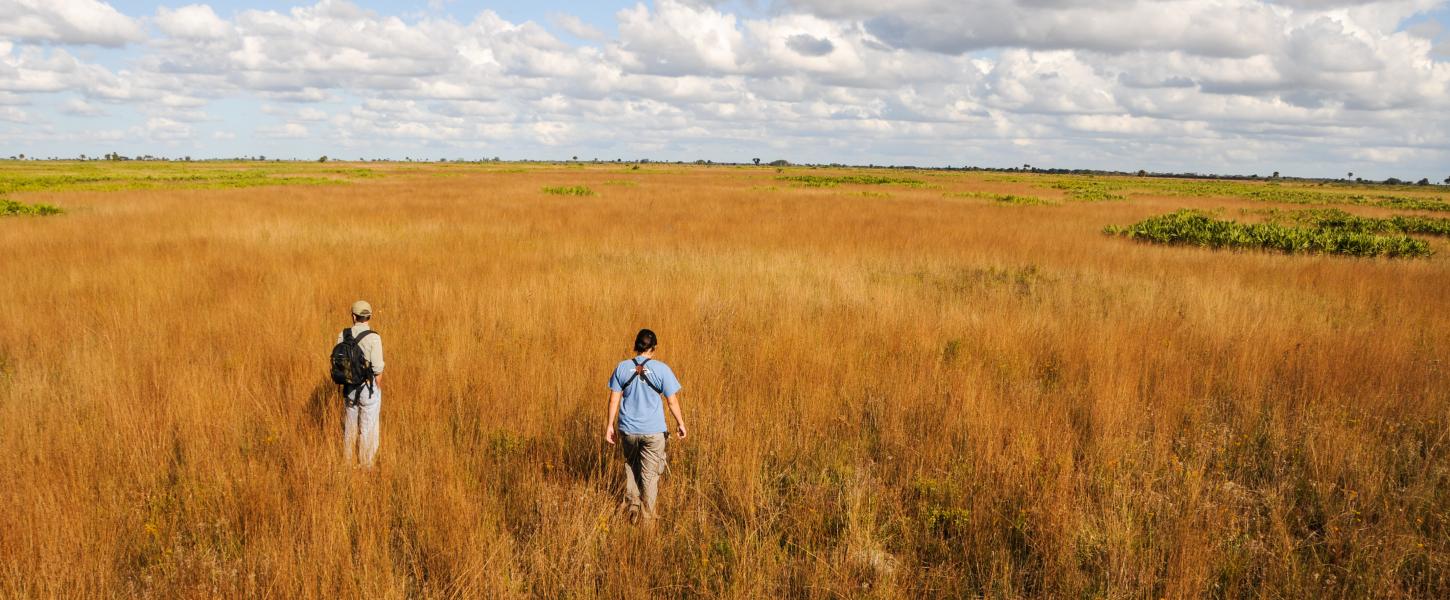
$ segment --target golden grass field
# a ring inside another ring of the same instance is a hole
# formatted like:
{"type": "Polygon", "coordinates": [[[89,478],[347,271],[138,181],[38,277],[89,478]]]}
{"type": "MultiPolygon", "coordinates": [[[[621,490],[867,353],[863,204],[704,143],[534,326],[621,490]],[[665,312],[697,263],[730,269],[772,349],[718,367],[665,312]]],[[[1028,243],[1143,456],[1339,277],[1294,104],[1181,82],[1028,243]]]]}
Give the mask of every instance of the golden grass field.
{"type": "MultiPolygon", "coordinates": [[[[59,205],[63,216],[0,218],[0,597],[557,598],[731,597],[914,598],[1447,597],[1450,584],[1450,242],[1429,260],[1353,259],[1152,246],[1103,235],[1102,228],[1181,208],[1266,208],[1243,199],[1132,192],[1126,200],[1016,207],[973,196],[974,192],[1064,197],[1029,174],[876,171],[926,184],[796,187],[768,167],[331,164],[286,166],[312,178],[304,185],[226,187],[183,179],[16,189],[10,199],[59,205]],[[640,531],[615,515],[623,461],[601,441],[609,372],[644,326],[660,333],[659,356],[680,375],[690,438],[672,442],[658,528],[640,531]],[[340,452],[340,400],[326,373],[326,354],[357,298],[370,299],[387,351],[380,465],[372,474],[345,468],[340,452]],[[594,196],[547,195],[543,187],[580,185],[594,196]]],[[[248,169],[245,163],[172,169],[248,169]]]]}

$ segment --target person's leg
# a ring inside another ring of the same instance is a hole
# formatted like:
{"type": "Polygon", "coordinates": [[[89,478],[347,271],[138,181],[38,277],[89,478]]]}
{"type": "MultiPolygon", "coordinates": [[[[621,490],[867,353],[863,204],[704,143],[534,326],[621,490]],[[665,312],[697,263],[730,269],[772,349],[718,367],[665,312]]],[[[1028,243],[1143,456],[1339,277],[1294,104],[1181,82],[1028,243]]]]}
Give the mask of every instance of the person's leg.
{"type": "Polygon", "coordinates": [[[346,403],[343,418],[344,452],[345,463],[352,465],[353,461],[359,433],[358,420],[359,422],[359,412],[358,407],[350,403],[346,403]]]}
{"type": "Polygon", "coordinates": [[[656,515],[656,503],[659,477],[663,474],[666,463],[666,435],[662,433],[647,436],[643,436],[640,454],[640,473],[643,501],[643,516],[647,519],[653,519],[656,515]]]}
{"type": "Polygon", "coordinates": [[[627,510],[636,513],[641,509],[640,487],[641,475],[640,460],[641,440],[640,436],[622,434],[620,442],[625,459],[625,494],[624,503],[627,510]]]}
{"type": "Polygon", "coordinates": [[[379,447],[380,439],[379,421],[381,401],[381,390],[374,388],[369,395],[365,390],[363,402],[367,403],[360,405],[359,426],[360,430],[359,453],[359,462],[362,466],[370,468],[374,466],[376,455],[379,447]]]}

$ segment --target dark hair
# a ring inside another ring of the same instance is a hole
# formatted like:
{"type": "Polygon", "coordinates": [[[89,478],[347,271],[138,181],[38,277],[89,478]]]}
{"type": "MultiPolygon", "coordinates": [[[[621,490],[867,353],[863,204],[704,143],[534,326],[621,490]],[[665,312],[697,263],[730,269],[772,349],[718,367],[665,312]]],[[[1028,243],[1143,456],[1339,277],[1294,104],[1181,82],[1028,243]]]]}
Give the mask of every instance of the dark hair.
{"type": "Polygon", "coordinates": [[[355,323],[365,323],[370,320],[370,316],[362,316],[354,314],[353,316],[355,323]]]}
{"type": "Polygon", "coordinates": [[[634,350],[639,353],[647,352],[654,349],[657,344],[657,338],[655,333],[649,329],[641,329],[636,336],[634,344],[634,350]]]}

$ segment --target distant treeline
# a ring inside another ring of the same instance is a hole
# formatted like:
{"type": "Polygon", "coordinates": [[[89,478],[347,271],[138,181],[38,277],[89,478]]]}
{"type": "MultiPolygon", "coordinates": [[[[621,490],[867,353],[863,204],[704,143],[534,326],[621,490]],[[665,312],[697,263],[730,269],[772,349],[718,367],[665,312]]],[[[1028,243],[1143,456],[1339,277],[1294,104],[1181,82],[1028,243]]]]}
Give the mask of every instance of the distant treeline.
{"type": "MultiPolygon", "coordinates": [[[[1315,183],[1345,183],[1395,185],[1450,185],[1450,175],[1441,182],[1432,182],[1428,177],[1414,181],[1392,177],[1382,180],[1365,179],[1349,173],[1343,178],[1322,178],[1283,176],[1276,171],[1267,176],[1186,172],[1125,171],[1088,169],[1036,168],[1029,164],[1018,167],[989,167],[969,166],[922,167],[907,165],[858,165],[839,163],[795,163],[782,159],[764,162],[758,158],[745,162],[719,162],[711,160],[679,161],[659,161],[646,158],[636,159],[591,159],[582,161],[576,156],[569,160],[505,160],[496,156],[491,158],[469,159],[415,159],[407,156],[403,160],[358,158],[355,162],[467,163],[577,163],[606,164],[610,163],[730,166],[757,166],[819,168],[859,168],[936,171],[967,171],[1061,175],[1144,177],[1186,179],[1265,181],[1291,181],[1315,183]]],[[[145,155],[131,157],[112,152],[101,156],[80,155],[74,158],[49,157],[45,159],[22,154],[9,156],[9,160],[92,161],[133,161],[194,162],[191,156],[176,158],[145,155]]],[[[343,160],[323,156],[318,159],[272,158],[260,155],[228,158],[198,159],[198,162],[326,162],[330,160],[343,160]]]]}

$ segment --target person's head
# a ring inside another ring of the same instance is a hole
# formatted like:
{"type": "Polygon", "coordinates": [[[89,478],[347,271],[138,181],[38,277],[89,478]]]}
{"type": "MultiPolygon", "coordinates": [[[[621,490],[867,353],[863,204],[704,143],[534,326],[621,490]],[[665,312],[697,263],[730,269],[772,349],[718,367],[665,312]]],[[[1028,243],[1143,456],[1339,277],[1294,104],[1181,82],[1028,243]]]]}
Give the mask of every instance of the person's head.
{"type": "Polygon", "coordinates": [[[641,354],[653,351],[657,345],[657,338],[655,333],[649,329],[641,329],[636,336],[634,344],[634,351],[641,354]]]}
{"type": "Polygon", "coordinates": [[[352,305],[351,312],[355,323],[364,323],[369,321],[372,315],[372,310],[370,305],[367,301],[359,300],[352,305]]]}

